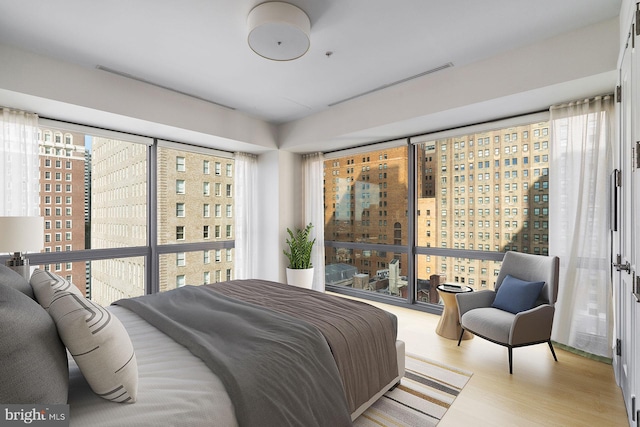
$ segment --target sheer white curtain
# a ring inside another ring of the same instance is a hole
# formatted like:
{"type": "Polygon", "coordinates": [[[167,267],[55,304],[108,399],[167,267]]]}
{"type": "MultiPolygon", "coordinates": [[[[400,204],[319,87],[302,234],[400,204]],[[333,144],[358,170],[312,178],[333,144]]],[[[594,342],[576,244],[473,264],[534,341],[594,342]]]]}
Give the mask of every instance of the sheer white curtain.
{"type": "Polygon", "coordinates": [[[39,165],[38,142],[38,116],[34,114],[0,107],[0,184],[3,191],[3,196],[0,200],[0,216],[39,216],[39,165]]]}
{"type": "Polygon", "coordinates": [[[257,271],[257,262],[258,258],[256,237],[257,233],[257,157],[253,155],[244,153],[235,153],[234,195],[235,199],[235,246],[234,271],[236,279],[253,279],[257,271]]]}
{"type": "Polygon", "coordinates": [[[560,257],[559,295],[554,322],[552,340],[598,356],[611,357],[613,321],[612,312],[612,295],[609,265],[610,239],[608,228],[608,196],[609,174],[611,168],[614,126],[614,110],[612,97],[606,96],[552,107],[550,111],[551,142],[550,191],[550,253],[560,257]]]}
{"type": "Polygon", "coordinates": [[[314,268],[314,276],[312,289],[322,292],[325,290],[325,264],[324,241],[324,206],[323,183],[324,156],[320,153],[303,155],[302,169],[303,181],[304,207],[304,225],[312,223],[313,227],[311,233],[311,239],[316,238],[316,243],[313,248],[312,252],[311,261],[314,268]]]}

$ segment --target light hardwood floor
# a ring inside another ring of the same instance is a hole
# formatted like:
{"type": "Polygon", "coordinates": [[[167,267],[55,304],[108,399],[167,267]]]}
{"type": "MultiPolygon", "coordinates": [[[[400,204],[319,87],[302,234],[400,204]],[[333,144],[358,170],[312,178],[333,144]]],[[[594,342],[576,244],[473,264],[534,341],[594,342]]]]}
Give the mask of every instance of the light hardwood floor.
{"type": "Polygon", "coordinates": [[[406,342],[406,351],[445,363],[473,373],[472,377],[437,427],[484,426],[507,426],[511,427],[544,426],[628,426],[621,390],[616,384],[612,365],[588,359],[556,348],[558,363],[554,361],[547,345],[543,344],[514,349],[513,376],[508,373],[508,353],[506,348],[476,337],[465,341],[458,348],[456,340],[445,339],[434,333],[440,316],[408,309],[369,301],[365,301],[395,314],[398,318],[398,338],[406,342]]]}

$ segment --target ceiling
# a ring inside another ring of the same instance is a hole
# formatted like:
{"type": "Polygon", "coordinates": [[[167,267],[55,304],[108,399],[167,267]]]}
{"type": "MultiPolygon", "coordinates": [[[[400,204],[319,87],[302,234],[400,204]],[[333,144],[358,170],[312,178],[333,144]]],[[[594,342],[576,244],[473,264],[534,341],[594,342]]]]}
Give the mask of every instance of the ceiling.
{"type": "MultiPolygon", "coordinates": [[[[114,0],[101,2],[81,0],[0,0],[0,42],[92,69],[99,67],[229,107],[274,124],[286,123],[330,109],[331,105],[450,64],[457,68],[545,39],[615,17],[620,13],[621,0],[440,0],[288,0],[308,13],[311,23],[311,47],[300,59],[285,62],[271,61],[256,55],[247,45],[247,15],[261,0],[114,0]]],[[[446,73],[451,69],[444,69],[435,73],[446,73]]]]}

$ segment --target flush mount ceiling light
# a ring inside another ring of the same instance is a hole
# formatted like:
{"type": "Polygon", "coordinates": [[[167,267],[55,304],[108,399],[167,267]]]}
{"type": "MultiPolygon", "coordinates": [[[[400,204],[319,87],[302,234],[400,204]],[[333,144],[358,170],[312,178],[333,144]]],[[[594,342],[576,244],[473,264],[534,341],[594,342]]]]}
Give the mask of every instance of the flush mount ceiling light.
{"type": "Polygon", "coordinates": [[[261,56],[271,60],[286,61],[299,58],[307,52],[310,44],[310,21],[305,12],[293,5],[282,2],[267,2],[259,5],[252,9],[248,16],[248,24],[249,30],[248,43],[252,50],[261,56]]]}

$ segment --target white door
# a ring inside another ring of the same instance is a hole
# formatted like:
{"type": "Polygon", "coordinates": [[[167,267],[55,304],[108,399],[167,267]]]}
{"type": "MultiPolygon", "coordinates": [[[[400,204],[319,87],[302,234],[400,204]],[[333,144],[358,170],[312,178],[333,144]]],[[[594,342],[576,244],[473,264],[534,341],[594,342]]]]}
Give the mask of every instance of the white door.
{"type": "Polygon", "coordinates": [[[613,281],[616,312],[616,336],[618,340],[614,362],[616,377],[623,393],[630,425],[636,425],[636,398],[637,388],[635,359],[637,343],[635,337],[636,326],[638,305],[634,293],[634,282],[635,258],[636,234],[634,216],[637,209],[634,205],[634,194],[640,187],[634,188],[634,170],[633,157],[635,140],[640,137],[633,119],[636,111],[640,111],[635,93],[640,83],[633,75],[637,72],[631,38],[623,56],[620,79],[622,100],[620,104],[620,129],[619,148],[616,152],[616,166],[619,170],[619,188],[613,189],[619,197],[617,206],[619,210],[617,231],[612,232],[612,264],[617,268],[613,268],[613,281]]]}
{"type": "MultiPolygon", "coordinates": [[[[634,412],[631,417],[634,426],[640,425],[640,335],[640,279],[638,275],[640,267],[640,218],[637,217],[640,213],[640,121],[637,116],[640,112],[640,56],[636,51],[640,46],[633,48],[631,71],[632,79],[632,111],[631,120],[633,124],[632,138],[623,150],[623,155],[628,152],[630,160],[629,168],[631,173],[630,186],[631,199],[630,203],[630,210],[624,213],[630,217],[629,241],[631,241],[629,254],[631,274],[622,276],[630,283],[624,285],[627,290],[626,299],[629,306],[631,327],[632,347],[631,355],[632,365],[631,373],[632,377],[631,391],[633,395],[633,408],[634,412]]],[[[637,30],[632,36],[636,44],[640,42],[637,30]]],[[[638,31],[638,15],[636,14],[635,27],[638,31]]]]}

